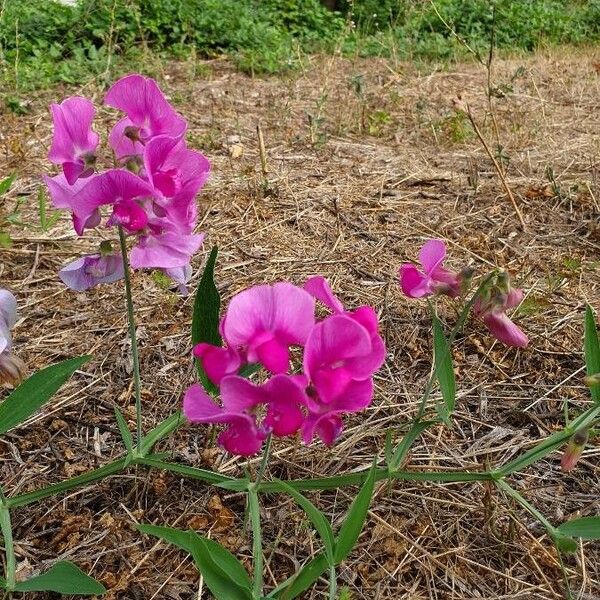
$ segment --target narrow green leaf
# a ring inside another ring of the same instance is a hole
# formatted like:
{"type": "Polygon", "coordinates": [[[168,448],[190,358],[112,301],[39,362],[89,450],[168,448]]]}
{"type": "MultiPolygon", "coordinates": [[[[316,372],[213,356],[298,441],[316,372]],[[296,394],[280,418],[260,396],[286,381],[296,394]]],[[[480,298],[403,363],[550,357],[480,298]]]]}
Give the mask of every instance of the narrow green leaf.
{"type": "Polygon", "coordinates": [[[117,406],[114,407],[115,416],[123,442],[128,452],[131,453],[133,449],[133,438],[125,419],[117,406]]]}
{"type": "Polygon", "coordinates": [[[2,195],[8,192],[16,178],[16,174],[13,174],[8,177],[0,181],[0,195],[2,195]]]}
{"type": "MultiPolygon", "coordinates": [[[[209,483],[218,484],[229,481],[238,481],[227,476],[208,470],[192,467],[185,465],[158,460],[154,457],[148,456],[148,457],[137,459],[135,464],[140,464],[155,468],[177,473],[184,476],[209,482],[209,483]]],[[[242,489],[245,490],[244,486],[242,489]]]]}
{"type": "Polygon", "coordinates": [[[89,355],[63,361],[45,368],[35,373],[14,390],[0,406],[0,435],[8,431],[23,422],[34,413],[55,394],[58,389],[72,376],[74,372],[90,359],[89,355]]]}
{"type": "Polygon", "coordinates": [[[350,507],[336,539],[336,544],[334,556],[335,563],[338,564],[343,561],[350,552],[356,543],[365,522],[374,487],[376,466],[374,461],[367,479],[350,507]]]}
{"type": "Polygon", "coordinates": [[[148,454],[160,440],[167,436],[174,431],[185,421],[181,411],[177,411],[159,424],[147,434],[143,438],[141,444],[141,452],[144,456],[148,454]]]}
{"type": "Polygon", "coordinates": [[[283,481],[278,481],[285,492],[294,498],[297,504],[304,510],[319,534],[325,546],[325,551],[329,565],[333,564],[334,556],[334,549],[335,543],[333,531],[329,522],[321,511],[303,495],[283,481]]]}
{"type": "Polygon", "coordinates": [[[563,535],[588,539],[600,539],[600,516],[592,516],[590,517],[583,517],[571,520],[564,523],[556,529],[563,535]]]}
{"type": "Polygon", "coordinates": [[[250,479],[246,478],[240,479],[234,479],[221,482],[216,484],[217,487],[231,491],[245,492],[252,483],[250,479]]]}
{"type": "MultiPolygon", "coordinates": [[[[221,346],[222,342],[219,330],[220,306],[220,296],[214,281],[214,271],[219,248],[213,246],[197,289],[194,305],[192,324],[192,343],[195,345],[201,342],[221,346]]],[[[196,361],[200,381],[207,392],[214,395],[218,394],[218,389],[208,378],[199,361],[196,361]]]]}
{"type": "Polygon", "coordinates": [[[283,600],[291,600],[299,596],[318,580],[320,576],[328,570],[328,563],[327,558],[324,553],[319,553],[301,568],[299,572],[281,585],[273,597],[283,600]]]}
{"type": "Polygon", "coordinates": [[[46,573],[16,584],[15,591],[24,592],[49,591],[67,595],[67,594],[86,595],[96,595],[103,594],[107,591],[103,585],[85,573],[74,564],[67,561],[60,561],[53,565],[46,573]]]}
{"type": "Polygon", "coordinates": [[[415,440],[420,436],[422,432],[430,426],[436,423],[435,421],[415,421],[398,446],[395,451],[392,458],[388,463],[388,464],[391,469],[398,469],[415,440]]]}
{"type": "Polygon", "coordinates": [[[561,535],[554,535],[554,542],[558,550],[562,551],[560,552],[572,553],[576,552],[578,548],[578,545],[577,541],[570,537],[561,535]]]}
{"type": "MultiPolygon", "coordinates": [[[[584,344],[587,375],[591,376],[600,373],[600,343],[596,326],[594,313],[589,304],[586,307],[584,344]]],[[[595,402],[600,402],[600,385],[590,387],[592,397],[595,402]]]]}
{"type": "Polygon", "coordinates": [[[455,409],[456,387],[455,376],[452,361],[451,350],[444,334],[443,327],[438,317],[434,315],[433,320],[434,346],[434,355],[436,375],[438,379],[443,400],[444,400],[444,407],[438,410],[443,421],[449,424],[449,418],[455,409]]]}
{"type": "Polygon", "coordinates": [[[252,583],[249,576],[241,562],[230,552],[214,540],[201,537],[194,533],[193,538],[194,547],[193,557],[204,578],[206,584],[217,600],[252,600],[252,583]]]}
{"type": "Polygon", "coordinates": [[[191,534],[191,532],[165,526],[158,526],[147,524],[139,524],[135,526],[137,530],[147,535],[151,535],[159,538],[169,543],[178,547],[191,555],[193,554],[193,544],[191,534]]]}

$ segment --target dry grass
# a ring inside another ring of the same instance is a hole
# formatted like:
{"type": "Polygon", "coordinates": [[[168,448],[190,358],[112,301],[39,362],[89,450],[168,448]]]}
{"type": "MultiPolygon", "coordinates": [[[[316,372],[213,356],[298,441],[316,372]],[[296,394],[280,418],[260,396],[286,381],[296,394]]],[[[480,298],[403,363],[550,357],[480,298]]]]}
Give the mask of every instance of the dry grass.
{"type": "MultiPolygon", "coordinates": [[[[485,94],[485,72],[474,63],[420,73],[410,65],[371,60],[316,59],[290,78],[248,79],[220,61],[203,65],[203,78],[194,78],[190,64],[169,65],[164,86],[190,123],[191,140],[213,160],[214,175],[200,198],[209,245],[219,244],[218,284],[225,299],[250,284],[285,279],[300,283],[309,274],[325,273],[348,306],[369,302],[379,310],[390,356],[377,378],[377,399],[367,412],[351,420],[341,441],[332,450],[278,442],[269,474],[280,478],[331,475],[367,466],[375,452],[382,452],[386,429],[393,426],[400,436],[414,414],[430,367],[430,320],[422,303],[407,301],[396,288],[398,264],[414,257],[419,243],[433,235],[448,239],[453,267],[472,263],[481,275],[492,265],[507,267],[527,293],[526,309],[518,319],[532,340],[527,351],[511,351],[494,342],[478,324],[470,322],[453,351],[460,390],[454,428],[430,428],[412,448],[407,468],[459,468],[477,470],[504,462],[562,426],[565,401],[574,413],[590,403],[582,383],[582,310],[586,301],[599,308],[600,227],[599,142],[600,86],[596,50],[545,54],[496,62],[495,82],[512,86],[494,101],[504,154],[510,158],[506,178],[525,217],[523,232],[490,161],[466,120],[454,111],[451,100],[459,94],[468,101],[486,138],[493,141],[485,94]],[[265,137],[269,185],[263,183],[256,131],[259,120],[265,137]],[[230,156],[234,143],[243,146],[243,157],[230,156]],[[362,99],[352,88],[362,77],[362,99]],[[552,167],[556,185],[548,183],[547,168],[552,167]]],[[[107,462],[121,452],[112,410],[118,404],[134,426],[134,408],[121,284],[77,295],[64,289],[55,273],[65,261],[95,247],[101,231],[77,241],[65,216],[49,234],[37,231],[36,197],[51,132],[45,104],[75,91],[56,89],[39,96],[26,116],[2,115],[0,172],[17,172],[19,177],[5,205],[21,201],[27,229],[13,228],[14,247],[2,251],[1,282],[19,296],[21,315],[14,342],[31,370],[86,352],[95,357],[31,424],[1,439],[1,479],[9,493],[34,489],[107,462]]],[[[488,485],[399,483],[379,489],[358,547],[340,569],[340,579],[356,599],[560,598],[564,591],[554,549],[539,525],[488,485]]],[[[212,535],[250,563],[249,535],[243,530],[243,497],[163,473],[132,469],[100,484],[14,511],[16,550],[22,573],[47,566],[57,556],[72,559],[107,584],[110,599],[198,598],[198,579],[191,562],[178,551],[136,534],[134,521],[190,527],[212,535]]],[[[156,284],[147,274],[136,274],[134,281],[143,375],[145,428],[176,410],[193,375],[190,354],[191,298],[183,300],[156,284]]],[[[597,449],[591,448],[573,475],[561,475],[556,454],[510,479],[552,522],[599,512],[597,449]]],[[[302,514],[289,500],[270,495],[263,499],[268,586],[283,579],[320,546],[302,514]]],[[[237,474],[245,464],[211,448],[206,428],[184,427],[163,446],[173,459],[237,474]]],[[[587,541],[579,554],[565,559],[572,586],[578,598],[600,598],[599,545],[587,541]]],[[[354,489],[310,495],[338,524],[354,489]]],[[[451,304],[442,303],[442,316],[452,323],[455,317],[451,304]]],[[[323,582],[307,598],[325,598],[323,582]]],[[[101,100],[99,89],[76,90],[101,100]]],[[[206,253],[194,260],[197,277],[206,253]]],[[[112,116],[103,110],[104,134],[112,116]]]]}

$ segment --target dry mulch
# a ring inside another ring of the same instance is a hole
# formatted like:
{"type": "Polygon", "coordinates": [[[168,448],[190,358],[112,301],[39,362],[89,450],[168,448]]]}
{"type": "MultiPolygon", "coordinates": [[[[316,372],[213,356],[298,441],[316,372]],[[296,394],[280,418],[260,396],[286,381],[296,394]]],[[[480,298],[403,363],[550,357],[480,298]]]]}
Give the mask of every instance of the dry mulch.
{"type": "MultiPolygon", "coordinates": [[[[225,61],[166,64],[160,83],[190,124],[190,143],[210,156],[215,172],[199,199],[207,246],[219,244],[218,285],[225,300],[248,285],[285,279],[300,283],[311,274],[324,273],[349,308],[367,302],[378,309],[389,355],[376,380],[376,399],[368,411],[349,420],[343,437],[333,449],[278,441],[269,475],[284,478],[331,475],[366,467],[374,453],[383,451],[386,430],[392,426],[399,439],[415,414],[431,363],[431,322],[424,303],[405,299],[397,289],[398,264],[415,259],[419,245],[430,236],[448,240],[451,267],[474,266],[481,276],[493,266],[505,267],[528,294],[517,318],[532,340],[527,351],[514,351],[494,342],[478,322],[469,322],[453,350],[459,389],[453,428],[433,427],[414,444],[405,466],[410,469],[441,468],[480,470],[503,463],[563,426],[565,402],[573,415],[588,406],[591,398],[582,383],[583,308],[586,301],[599,310],[600,210],[599,149],[600,81],[597,50],[564,51],[496,61],[493,74],[495,123],[489,116],[485,70],[476,63],[427,68],[381,60],[307,59],[303,70],[278,78],[253,79],[235,72],[225,61]],[[496,127],[510,186],[523,213],[527,228],[522,230],[489,159],[468,122],[452,102],[459,95],[470,104],[484,135],[495,149],[496,127]],[[256,131],[259,122],[265,137],[268,173],[262,175],[256,131]]],[[[31,370],[83,353],[94,357],[35,419],[0,440],[1,478],[8,494],[32,490],[104,464],[122,452],[112,408],[119,406],[134,429],[135,413],[121,283],[78,294],[65,290],[55,273],[65,262],[93,249],[109,232],[97,231],[77,240],[66,215],[47,233],[38,228],[37,195],[51,133],[46,105],[74,92],[102,99],[99,86],[40,92],[21,117],[5,111],[0,132],[0,173],[17,172],[18,179],[1,207],[5,215],[18,205],[25,227],[10,226],[14,246],[2,250],[0,282],[18,295],[21,318],[15,331],[15,346],[31,370]]],[[[358,546],[339,570],[340,581],[356,599],[561,598],[564,589],[555,551],[540,525],[489,485],[400,483],[379,488],[358,546]]],[[[71,559],[107,585],[109,599],[198,598],[198,577],[192,562],[179,551],[137,534],[133,524],[143,522],[192,528],[218,539],[250,565],[250,537],[243,527],[243,497],[176,476],[140,468],[13,512],[17,555],[22,576],[48,566],[58,557],[71,559]]],[[[179,408],[183,389],[193,381],[190,334],[192,297],[183,299],[145,272],[134,276],[143,375],[144,424],[147,429],[179,408]]],[[[575,473],[561,474],[558,452],[509,480],[554,523],[599,512],[597,447],[592,443],[575,473]]],[[[279,582],[320,547],[301,511],[280,496],[264,496],[266,584],[279,582]]],[[[212,447],[207,428],[184,427],[161,446],[174,460],[239,475],[246,464],[212,447]]],[[[578,554],[565,559],[572,586],[578,598],[600,598],[599,544],[586,541],[578,554]]],[[[338,524],[355,491],[351,489],[309,495],[338,524]]],[[[456,317],[452,302],[441,301],[440,314],[451,327],[456,317]]],[[[115,115],[102,108],[98,130],[105,135],[115,115]]],[[[204,251],[194,260],[196,282],[206,255],[204,251]]],[[[325,598],[325,582],[305,598],[325,598]]]]}

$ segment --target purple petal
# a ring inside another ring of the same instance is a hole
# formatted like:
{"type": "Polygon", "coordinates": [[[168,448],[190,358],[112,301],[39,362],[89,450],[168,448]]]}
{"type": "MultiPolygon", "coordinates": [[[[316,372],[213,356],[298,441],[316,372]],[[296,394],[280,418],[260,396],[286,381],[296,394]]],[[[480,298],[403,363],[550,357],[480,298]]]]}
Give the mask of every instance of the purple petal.
{"type": "Polygon", "coordinates": [[[0,354],[12,348],[12,339],[9,331],[14,327],[17,319],[17,303],[16,299],[12,293],[5,289],[0,289],[0,354]]]}
{"type": "MultiPolygon", "coordinates": [[[[47,158],[54,164],[73,163],[79,163],[84,155],[95,151],[99,141],[99,136],[91,128],[95,113],[94,105],[87,99],[80,97],[71,97],[66,99],[60,104],[52,104],[50,108],[54,124],[54,132],[52,144],[47,158]]],[[[71,178],[65,172],[67,179],[71,178]]]]}
{"type": "Polygon", "coordinates": [[[137,244],[133,247],[130,253],[130,263],[133,269],[148,268],[171,268],[182,267],[190,263],[191,258],[201,246],[204,238],[204,234],[190,235],[185,235],[172,232],[166,232],[158,235],[152,234],[140,237],[137,244]]]}
{"type": "Polygon", "coordinates": [[[442,264],[446,256],[446,245],[441,239],[433,239],[426,242],[421,249],[419,253],[419,260],[426,274],[431,275],[435,269],[442,264]]]}
{"type": "Polygon", "coordinates": [[[262,387],[254,384],[247,379],[234,375],[225,377],[221,382],[220,387],[221,395],[225,412],[233,413],[243,413],[268,400],[268,397],[262,387]]]}
{"type": "Polygon", "coordinates": [[[62,268],[59,272],[59,276],[66,286],[76,291],[83,291],[103,283],[111,283],[123,278],[124,274],[122,258],[118,255],[101,255],[97,254],[82,257],[62,268]]]}
{"type": "Polygon", "coordinates": [[[230,426],[218,436],[218,443],[225,448],[230,453],[242,456],[251,456],[256,454],[260,451],[263,442],[266,437],[266,433],[259,431],[255,422],[249,417],[238,416],[230,418],[230,426]]]}
{"type": "Polygon", "coordinates": [[[280,374],[288,371],[290,359],[288,345],[273,337],[257,346],[255,348],[249,349],[248,358],[250,362],[260,362],[268,370],[275,374],[280,374]]]}
{"type": "Polygon", "coordinates": [[[141,230],[145,228],[148,222],[148,216],[142,207],[136,202],[132,200],[123,200],[114,204],[112,215],[108,222],[109,225],[118,224],[122,226],[127,231],[133,233],[141,230]]]}
{"type": "Polygon", "coordinates": [[[307,280],[304,285],[304,289],[332,311],[338,313],[343,313],[345,309],[343,305],[333,292],[329,284],[325,278],[321,276],[314,276],[307,280]]]}
{"type": "Polygon", "coordinates": [[[262,386],[267,394],[268,404],[267,414],[264,423],[267,428],[272,430],[275,435],[281,437],[295,434],[300,428],[304,420],[304,416],[301,407],[306,405],[307,398],[302,385],[296,377],[283,375],[275,375],[262,386]]]}
{"type": "Polygon", "coordinates": [[[170,135],[175,137],[182,136],[185,132],[187,125],[185,121],[169,104],[155,81],[137,74],[133,74],[124,77],[115,83],[106,94],[105,103],[126,113],[133,125],[140,128],[141,139],[147,141],[155,136],[163,134],[170,135]]]}
{"type": "Polygon", "coordinates": [[[183,403],[183,413],[188,420],[195,423],[215,423],[222,422],[223,418],[223,409],[218,405],[214,401],[199,384],[194,384],[185,392],[183,403]]]}

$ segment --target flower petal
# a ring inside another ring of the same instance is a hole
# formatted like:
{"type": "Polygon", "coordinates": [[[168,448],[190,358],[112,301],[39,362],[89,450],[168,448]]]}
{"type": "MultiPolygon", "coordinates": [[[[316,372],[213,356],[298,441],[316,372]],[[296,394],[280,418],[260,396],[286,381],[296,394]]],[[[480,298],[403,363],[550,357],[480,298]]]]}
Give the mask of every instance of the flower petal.
{"type": "Polygon", "coordinates": [[[344,313],[344,307],[340,300],[334,294],[327,280],[321,276],[314,276],[307,280],[304,285],[304,289],[315,298],[334,312],[339,313],[344,313]]]}
{"type": "Polygon", "coordinates": [[[205,343],[199,343],[194,348],[193,353],[200,361],[205,372],[208,377],[215,385],[219,385],[222,379],[228,375],[232,375],[238,372],[241,365],[241,358],[238,353],[229,348],[224,348],[205,343]]]}
{"type": "Polygon", "coordinates": [[[413,298],[417,298],[433,294],[431,279],[418,270],[416,266],[407,262],[406,264],[401,265],[399,273],[401,289],[406,296],[413,298]]]}
{"type": "Polygon", "coordinates": [[[426,274],[431,275],[436,268],[442,264],[446,256],[446,246],[443,240],[437,239],[433,239],[427,241],[422,247],[419,253],[419,260],[426,274]]]}
{"type": "Polygon", "coordinates": [[[151,234],[140,237],[137,244],[133,247],[130,253],[130,263],[133,269],[148,268],[173,268],[186,266],[192,257],[202,244],[205,234],[185,235],[172,232],[166,232],[158,235],[151,234]]]}
{"type": "Polygon", "coordinates": [[[529,341],[527,336],[504,312],[498,311],[493,311],[483,315],[482,319],[492,335],[508,346],[524,348],[527,346],[529,341]]]}

